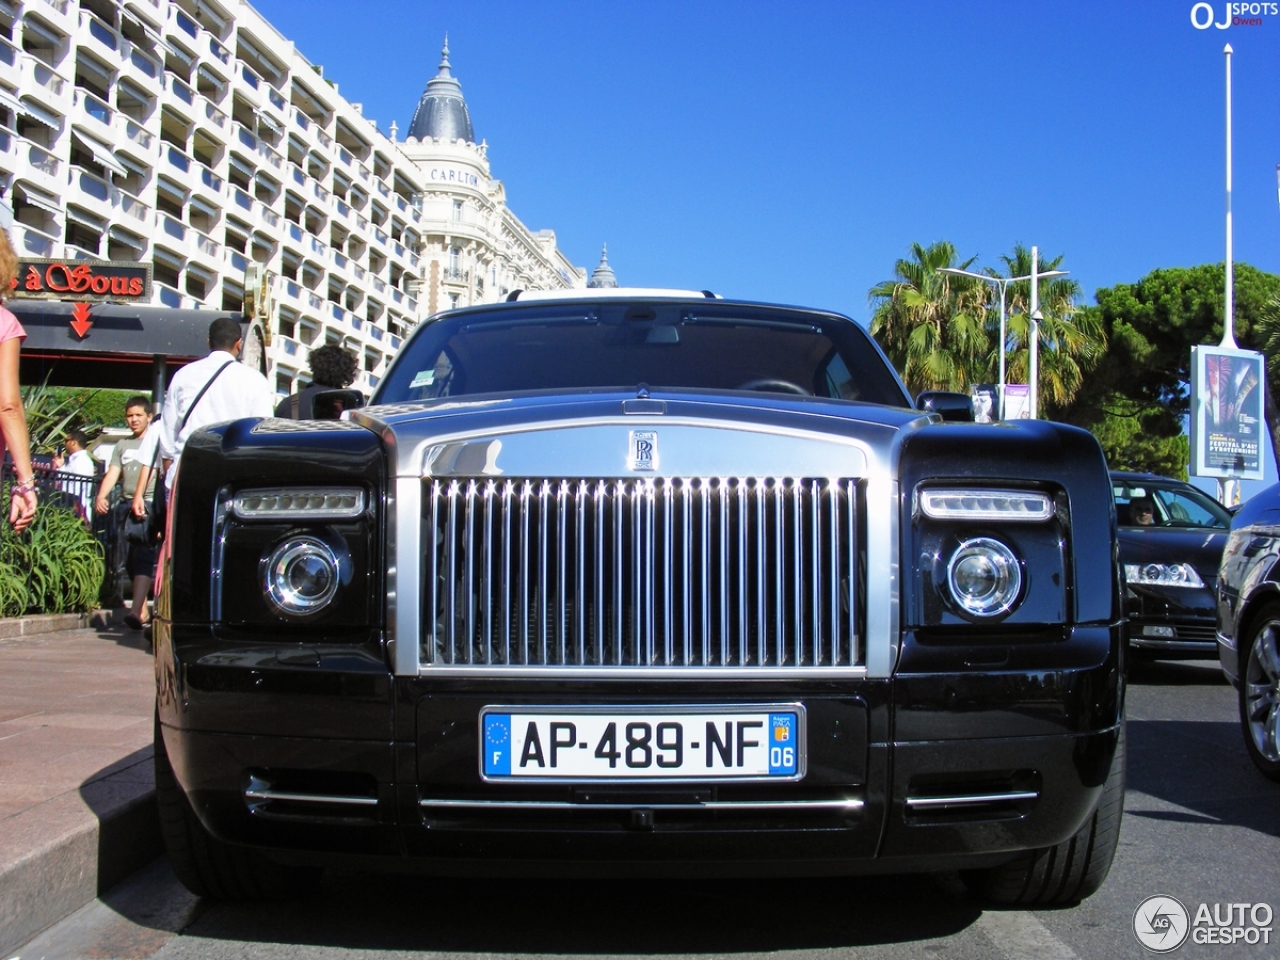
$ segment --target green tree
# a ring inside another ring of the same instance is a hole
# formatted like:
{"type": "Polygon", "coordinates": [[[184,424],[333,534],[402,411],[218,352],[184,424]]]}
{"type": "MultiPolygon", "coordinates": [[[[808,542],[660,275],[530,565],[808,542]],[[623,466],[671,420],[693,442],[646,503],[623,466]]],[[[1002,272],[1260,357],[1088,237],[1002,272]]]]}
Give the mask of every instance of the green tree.
{"type": "Polygon", "coordinates": [[[927,246],[912,244],[912,257],[896,261],[893,279],[877,284],[868,294],[873,310],[871,332],[900,373],[912,394],[931,389],[967,390],[971,383],[980,381],[989,360],[991,341],[987,328],[987,285],[977,280],[937,273],[943,267],[970,268],[974,258],[958,263],[954,246],[945,240],[927,246]]]}
{"type": "MultiPolygon", "coordinates": [[[[1040,312],[1043,318],[1039,324],[1038,379],[1038,400],[1041,416],[1052,418],[1072,401],[1084,380],[1085,373],[1094,367],[1106,351],[1107,338],[1099,320],[1076,307],[1082,290],[1076,280],[1058,276],[1039,283],[1037,292],[1040,312]]],[[[1009,283],[1007,292],[1008,334],[1007,381],[1017,383],[1030,383],[1031,290],[1030,280],[1009,283]]],[[[1007,277],[1028,276],[1032,268],[1031,250],[1018,243],[1011,255],[1002,256],[1007,277]]],[[[1039,261],[1037,271],[1046,272],[1060,269],[1064,257],[1039,261]]],[[[993,351],[989,379],[995,379],[998,357],[993,351]]],[[[998,329],[998,306],[989,319],[993,329],[998,329]]]]}
{"type": "MultiPolygon", "coordinates": [[[[1059,411],[1059,418],[1091,429],[1099,436],[1111,462],[1185,476],[1185,455],[1176,470],[1169,469],[1168,456],[1189,412],[1190,359],[1192,345],[1221,342],[1224,310],[1224,264],[1217,264],[1155,270],[1135,283],[1100,289],[1095,295],[1096,305],[1081,311],[1100,326],[1110,346],[1097,364],[1087,373],[1073,401],[1059,411]],[[1139,431],[1127,430],[1111,421],[1128,420],[1137,423],[1139,431]],[[1125,437],[1142,437],[1141,445],[1125,437]]],[[[1234,325],[1237,342],[1243,347],[1262,349],[1266,336],[1262,320],[1269,302],[1280,296],[1280,278],[1239,263],[1234,270],[1234,325]]],[[[1278,385],[1276,371],[1270,370],[1268,394],[1278,385]]]]}

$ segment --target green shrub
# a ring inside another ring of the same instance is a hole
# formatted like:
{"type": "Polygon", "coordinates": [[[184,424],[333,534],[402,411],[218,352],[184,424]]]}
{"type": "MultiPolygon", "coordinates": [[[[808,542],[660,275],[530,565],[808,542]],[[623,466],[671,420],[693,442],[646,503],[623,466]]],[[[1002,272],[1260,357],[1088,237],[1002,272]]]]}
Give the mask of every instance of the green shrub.
{"type": "MultiPolygon", "coordinates": [[[[95,607],[105,574],[104,550],[74,509],[41,503],[31,527],[21,535],[15,534],[5,518],[0,518],[0,616],[13,617],[28,613],[88,612],[95,607]]],[[[7,485],[0,502],[9,503],[7,485]]]]}
{"type": "MultiPolygon", "coordinates": [[[[46,382],[36,386],[23,387],[21,390],[33,455],[54,453],[60,446],[69,430],[79,428],[91,437],[101,431],[104,421],[97,419],[97,391],[51,387],[46,382]]],[[[123,399],[117,418],[123,421],[123,399]]]]}

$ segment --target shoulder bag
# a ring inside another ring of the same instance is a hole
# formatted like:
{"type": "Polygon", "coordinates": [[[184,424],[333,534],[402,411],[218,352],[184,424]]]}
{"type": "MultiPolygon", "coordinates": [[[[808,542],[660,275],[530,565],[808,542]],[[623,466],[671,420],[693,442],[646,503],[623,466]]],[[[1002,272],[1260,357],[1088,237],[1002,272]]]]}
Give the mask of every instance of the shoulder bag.
{"type": "MultiPolygon", "coordinates": [[[[131,542],[158,543],[164,541],[167,522],[167,503],[168,495],[163,476],[156,476],[156,491],[145,520],[136,520],[140,524],[146,522],[145,540],[139,541],[133,540],[133,531],[127,527],[126,536],[131,542]]],[[[175,437],[180,436],[195,408],[214,382],[235,360],[233,359],[218,369],[210,378],[198,393],[184,416],[175,433],[175,437]]],[[[159,458],[160,446],[158,442],[151,467],[153,475],[159,458]]]]}

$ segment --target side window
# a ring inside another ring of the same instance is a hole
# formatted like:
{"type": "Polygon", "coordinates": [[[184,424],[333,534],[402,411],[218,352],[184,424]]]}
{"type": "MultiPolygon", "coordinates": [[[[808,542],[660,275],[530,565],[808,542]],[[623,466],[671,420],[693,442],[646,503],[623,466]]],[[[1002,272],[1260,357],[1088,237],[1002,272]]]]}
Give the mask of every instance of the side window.
{"type": "Polygon", "coordinates": [[[852,375],[840,354],[833,350],[831,357],[822,369],[822,381],[825,387],[825,396],[847,400],[855,400],[859,398],[859,391],[854,383],[852,375]]]}
{"type": "Polygon", "coordinates": [[[1178,492],[1156,490],[1155,495],[1160,500],[1169,525],[1220,528],[1226,527],[1220,518],[1195,500],[1178,492]]]}

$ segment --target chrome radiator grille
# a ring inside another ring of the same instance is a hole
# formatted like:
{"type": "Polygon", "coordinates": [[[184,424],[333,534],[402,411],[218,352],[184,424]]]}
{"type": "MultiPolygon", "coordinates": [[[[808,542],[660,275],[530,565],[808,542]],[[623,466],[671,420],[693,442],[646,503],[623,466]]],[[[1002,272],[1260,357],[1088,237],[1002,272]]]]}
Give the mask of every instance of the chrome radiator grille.
{"type": "Polygon", "coordinates": [[[780,478],[647,478],[526,480],[426,479],[424,500],[424,554],[424,629],[422,662],[430,666],[589,667],[821,668],[862,665],[861,489],[858,481],[780,478]]]}

